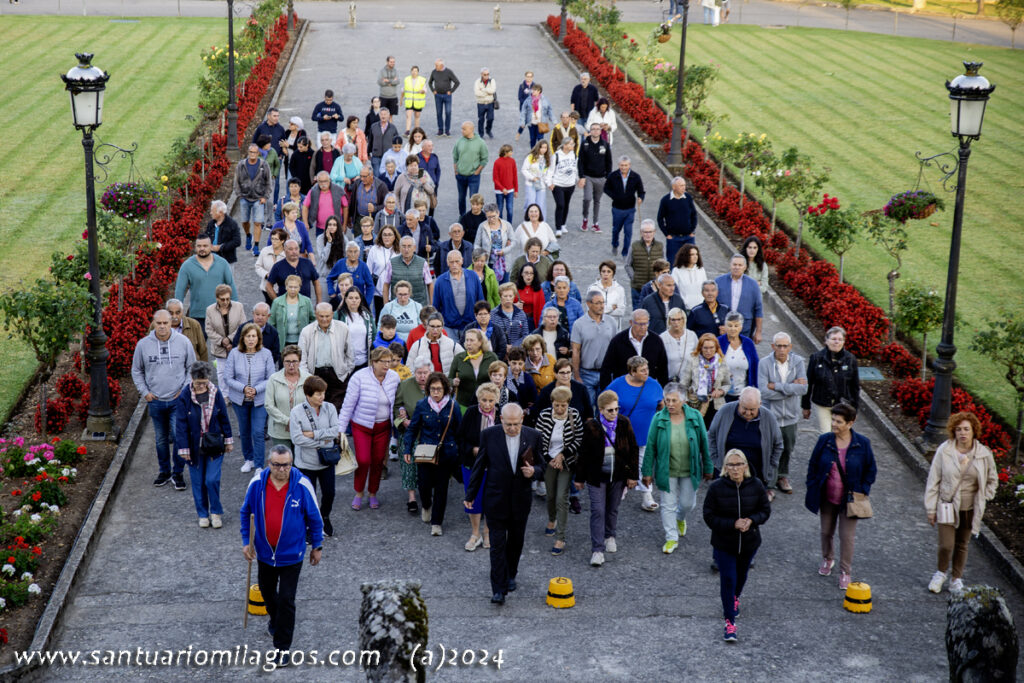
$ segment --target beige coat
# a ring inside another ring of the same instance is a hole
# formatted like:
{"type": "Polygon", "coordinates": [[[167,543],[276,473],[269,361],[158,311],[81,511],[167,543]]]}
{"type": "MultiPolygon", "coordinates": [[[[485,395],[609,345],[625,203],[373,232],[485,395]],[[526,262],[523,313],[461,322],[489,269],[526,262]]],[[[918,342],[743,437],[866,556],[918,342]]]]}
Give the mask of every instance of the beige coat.
{"type": "MultiPolygon", "coordinates": [[[[928,514],[935,514],[940,500],[952,502],[956,521],[953,526],[959,526],[960,495],[953,496],[960,476],[960,470],[955,443],[951,440],[947,440],[937,449],[932,461],[926,485],[924,500],[925,507],[928,514]]],[[[976,535],[980,533],[986,502],[994,497],[998,483],[997,471],[992,452],[985,446],[976,440],[966,475],[972,467],[978,479],[978,484],[973,506],[974,513],[972,528],[972,534],[976,535]]]]}
{"type": "MultiPolygon", "coordinates": [[[[332,319],[330,333],[332,345],[331,351],[332,365],[339,380],[344,381],[349,375],[354,365],[353,349],[348,342],[349,328],[344,322],[332,319]]],[[[310,374],[315,374],[317,355],[317,346],[319,322],[314,321],[301,330],[298,344],[302,352],[303,363],[310,374]]]]}
{"type": "Polygon", "coordinates": [[[247,320],[243,303],[232,300],[228,316],[228,330],[224,330],[223,317],[218,310],[216,303],[212,304],[206,309],[205,326],[209,355],[218,359],[226,359],[229,351],[220,344],[224,338],[233,339],[235,333],[247,320]]]}
{"type": "MultiPolygon", "coordinates": [[[[683,364],[680,374],[680,384],[686,389],[689,401],[695,401],[697,397],[696,393],[699,375],[698,364],[698,357],[691,354],[683,364]]],[[[719,389],[727,393],[731,385],[729,374],[724,358],[719,359],[719,370],[716,374],[713,389],[719,389]]],[[[725,405],[725,397],[723,392],[723,396],[714,399],[714,406],[717,411],[725,405]]]]}

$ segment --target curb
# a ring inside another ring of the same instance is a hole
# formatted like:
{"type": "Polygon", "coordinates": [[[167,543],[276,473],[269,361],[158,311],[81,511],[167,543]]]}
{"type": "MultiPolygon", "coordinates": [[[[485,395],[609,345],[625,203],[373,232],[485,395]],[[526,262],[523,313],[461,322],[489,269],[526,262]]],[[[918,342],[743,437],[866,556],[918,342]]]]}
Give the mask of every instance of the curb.
{"type": "MultiPolygon", "coordinates": [[[[147,403],[141,397],[125,431],[124,436],[104,477],[71,549],[52,592],[48,604],[40,618],[33,639],[28,647],[28,651],[42,651],[47,649],[53,635],[59,626],[66,606],[73,597],[76,580],[90,561],[93,542],[109,510],[108,504],[118,492],[124,475],[129,454],[134,452],[148,418],[147,403]]],[[[24,681],[30,673],[42,667],[42,662],[35,661],[27,665],[12,664],[0,670],[0,681],[24,681]]]]}
{"type": "MultiPolygon", "coordinates": [[[[305,19],[293,46],[291,53],[283,71],[277,87],[271,97],[270,102],[271,106],[276,104],[286,82],[290,75],[297,54],[302,44],[311,20],[305,19]]],[[[238,197],[233,188],[227,202],[227,213],[230,217],[234,212],[238,199],[238,197]]]]}
{"type": "MultiPolygon", "coordinates": [[[[925,459],[866,392],[860,393],[861,413],[883,436],[888,444],[921,482],[925,482],[930,467],[925,459]]],[[[987,525],[983,524],[977,543],[1011,584],[1019,591],[1024,593],[1024,566],[1015,558],[987,525]]],[[[774,312],[788,326],[790,334],[797,337],[811,348],[817,349],[821,343],[769,285],[770,297],[765,297],[764,306],[768,312],[774,312]]],[[[672,176],[661,161],[633,131],[631,119],[619,111],[616,116],[628,125],[620,126],[617,132],[626,134],[666,184],[670,184],[672,176]]],[[[700,207],[696,206],[699,218],[699,228],[729,253],[737,249],[700,207]]],[[[546,22],[539,22],[537,27],[562,59],[574,72],[577,68],[567,52],[556,40],[548,29],[546,22]]]]}

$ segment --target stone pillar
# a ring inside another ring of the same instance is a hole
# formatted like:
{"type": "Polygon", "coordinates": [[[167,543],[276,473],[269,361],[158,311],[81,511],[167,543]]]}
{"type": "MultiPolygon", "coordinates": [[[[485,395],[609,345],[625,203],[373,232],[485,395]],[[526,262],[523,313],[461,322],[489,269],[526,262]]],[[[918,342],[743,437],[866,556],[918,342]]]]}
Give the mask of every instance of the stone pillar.
{"type": "Polygon", "coordinates": [[[417,646],[420,651],[426,648],[428,635],[428,617],[426,605],[420,594],[421,583],[417,582],[391,580],[387,581],[361,584],[363,594],[359,622],[359,645],[362,650],[374,650],[379,652],[379,665],[366,668],[367,680],[373,683],[419,681],[425,681],[425,670],[411,661],[417,646]]]}
{"type": "Polygon", "coordinates": [[[988,585],[966,586],[964,591],[950,595],[947,611],[946,644],[949,667],[949,680],[953,683],[969,681],[1015,681],[1019,648],[1017,636],[1012,616],[999,590],[988,585]]]}

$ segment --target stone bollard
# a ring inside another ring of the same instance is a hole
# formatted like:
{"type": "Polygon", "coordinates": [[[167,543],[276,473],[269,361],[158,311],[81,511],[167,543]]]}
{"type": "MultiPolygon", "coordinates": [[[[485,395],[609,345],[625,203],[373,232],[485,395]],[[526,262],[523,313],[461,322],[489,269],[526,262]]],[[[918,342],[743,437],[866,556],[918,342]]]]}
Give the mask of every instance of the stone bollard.
{"type": "Polygon", "coordinates": [[[379,651],[378,665],[366,669],[367,680],[375,683],[426,680],[423,667],[413,667],[412,658],[417,646],[421,650],[426,647],[428,635],[428,617],[426,605],[420,594],[420,582],[391,580],[360,585],[363,594],[359,622],[359,641],[361,649],[379,651]]]}
{"type": "Polygon", "coordinates": [[[998,589],[986,585],[968,586],[960,593],[950,595],[947,611],[946,644],[949,667],[949,679],[951,683],[975,681],[1016,681],[1016,668],[1019,647],[1012,615],[998,589]]]}
{"type": "Polygon", "coordinates": [[[356,4],[353,0],[349,5],[349,21],[348,23],[349,27],[354,28],[357,26],[357,17],[356,12],[357,8],[356,4]]]}
{"type": "Polygon", "coordinates": [[[496,30],[502,30],[501,17],[501,10],[500,5],[495,5],[494,9],[493,22],[493,28],[496,30]]]}

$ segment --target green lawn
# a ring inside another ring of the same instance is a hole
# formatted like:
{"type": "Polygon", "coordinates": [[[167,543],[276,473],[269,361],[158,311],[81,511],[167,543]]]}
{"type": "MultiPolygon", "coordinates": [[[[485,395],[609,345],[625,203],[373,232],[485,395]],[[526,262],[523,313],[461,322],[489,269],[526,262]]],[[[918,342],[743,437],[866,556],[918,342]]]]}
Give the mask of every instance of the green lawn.
{"type": "MultiPolygon", "coordinates": [[[[960,380],[1004,416],[1014,416],[1013,395],[1000,368],[966,349],[972,334],[987,316],[995,316],[998,308],[1024,306],[1024,274],[1013,263],[1024,250],[1024,174],[1024,51],[832,30],[791,28],[776,30],[726,24],[713,29],[696,23],[688,29],[687,62],[720,64],[720,77],[709,103],[713,111],[729,115],[719,130],[727,138],[742,132],[767,133],[778,151],[793,144],[833,171],[827,191],[864,210],[882,207],[892,194],[912,188],[917,178],[916,150],[928,155],[956,148],[949,131],[949,102],[944,82],[962,72],[961,59],[985,62],[981,73],[997,86],[987,108],[982,138],[973,144],[968,176],[957,311],[966,323],[957,336],[960,380]]],[[[928,176],[932,190],[947,197],[947,209],[926,221],[908,221],[911,246],[902,277],[944,291],[955,197],[943,193],[935,171],[928,176]]],[[[863,239],[846,257],[846,278],[884,308],[888,306],[885,274],[891,263],[883,252],[863,239]]],[[[647,36],[654,24],[626,24],[625,29],[639,41],[647,36]]],[[[679,47],[677,31],[672,42],[662,45],[662,57],[676,62],[679,47]]],[[[795,225],[795,212],[787,205],[779,216],[795,225]]],[[[937,331],[928,338],[932,349],[937,331]]]]}
{"type": "MultiPolygon", "coordinates": [[[[978,14],[977,2],[958,0],[927,0],[925,7],[917,13],[922,14],[940,14],[949,16],[958,15],[974,17],[978,14]]],[[[863,0],[862,4],[881,6],[891,8],[896,11],[905,12],[911,11],[913,7],[913,0],[863,0]]],[[[986,2],[984,16],[996,17],[995,2],[986,2]]]]}
{"type": "MultiPolygon", "coordinates": [[[[45,274],[52,251],[68,247],[81,236],[85,219],[84,160],[80,133],[73,128],[68,97],[59,76],[75,65],[75,51],[95,52],[94,64],[112,74],[105,95],[103,124],[96,133],[99,139],[126,147],[137,141],[136,167],[147,176],[153,176],[174,139],[195,126],[184,117],[197,111],[195,80],[202,67],[198,54],[205,47],[221,42],[227,31],[223,21],[211,19],[144,19],[131,23],[98,18],[5,17],[0,24],[0,41],[4,46],[4,66],[12,86],[0,104],[0,119],[7,122],[8,132],[0,141],[0,289],[7,289],[45,274]]],[[[0,344],[0,367],[4,368],[0,385],[0,417],[4,417],[36,366],[33,355],[10,339],[0,344]]],[[[106,183],[127,179],[128,162],[113,163],[107,182],[97,178],[97,201],[106,183]]]]}

